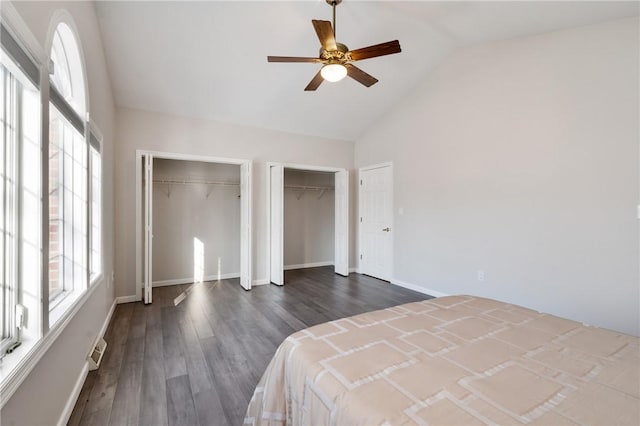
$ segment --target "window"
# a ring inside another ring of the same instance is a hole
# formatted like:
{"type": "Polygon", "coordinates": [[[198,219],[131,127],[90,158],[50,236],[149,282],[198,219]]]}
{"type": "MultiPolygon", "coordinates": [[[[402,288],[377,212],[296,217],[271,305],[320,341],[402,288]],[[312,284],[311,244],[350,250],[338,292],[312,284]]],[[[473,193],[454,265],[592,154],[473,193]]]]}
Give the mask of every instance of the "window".
{"type": "Polygon", "coordinates": [[[97,282],[102,273],[102,172],[101,141],[97,127],[88,121],[84,76],[80,49],[73,32],[67,24],[61,22],[56,28],[50,53],[48,98],[40,90],[40,67],[3,20],[0,24],[0,132],[2,138],[0,149],[0,319],[0,392],[15,388],[15,381],[23,380],[24,374],[12,374],[14,369],[29,371],[47,348],[47,339],[55,339],[64,323],[61,319],[66,318],[78,309],[91,284],[97,282]],[[47,105],[46,116],[42,117],[42,105],[47,105]],[[48,165],[48,172],[43,176],[43,167],[48,165]],[[43,130],[41,122],[49,123],[43,130]]]}
{"type": "MultiPolygon", "coordinates": [[[[40,164],[40,119],[39,92],[11,59],[3,54],[0,66],[0,131],[3,143],[0,149],[0,202],[2,209],[0,216],[0,251],[2,255],[0,266],[0,300],[1,304],[0,319],[0,350],[4,351],[18,339],[18,332],[29,332],[17,319],[15,315],[17,306],[29,306],[34,308],[34,319],[37,323],[38,299],[40,280],[40,263],[41,213],[40,176],[39,167],[31,167],[40,164]]],[[[31,332],[38,334],[33,326],[31,332]]]]}
{"type": "Polygon", "coordinates": [[[56,307],[58,303],[75,290],[81,290],[87,287],[87,207],[88,203],[87,176],[88,169],[86,143],[82,134],[62,116],[55,106],[50,105],[49,178],[49,288],[50,310],[56,307]]]}
{"type": "Polygon", "coordinates": [[[16,212],[14,199],[15,189],[15,174],[12,169],[15,149],[15,124],[11,118],[15,109],[12,93],[15,93],[13,81],[11,75],[4,66],[0,66],[0,99],[2,103],[0,107],[0,122],[2,126],[3,145],[0,151],[0,203],[3,207],[0,219],[0,229],[2,238],[0,242],[0,251],[2,255],[2,262],[0,266],[0,279],[1,291],[0,295],[3,311],[0,317],[0,327],[1,337],[0,341],[4,343],[0,348],[4,349],[10,343],[14,333],[10,311],[14,306],[16,297],[15,260],[15,228],[16,212]]]}
{"type": "MultiPolygon", "coordinates": [[[[50,77],[49,144],[49,310],[53,311],[60,306],[69,306],[69,299],[73,302],[101,272],[101,159],[99,142],[92,132],[87,132],[85,104],[84,79],[78,46],[71,30],[66,24],[60,23],[54,35],[50,58],[53,65],[53,72],[50,77]]],[[[60,315],[50,316],[50,323],[54,322],[60,315]]]]}
{"type": "Polygon", "coordinates": [[[78,45],[72,31],[68,25],[60,22],[54,34],[50,58],[53,68],[53,72],[50,77],[51,86],[63,97],[65,106],[70,106],[77,114],[82,121],[85,114],[86,114],[84,86],[84,79],[82,67],[82,62],[78,45]]]}

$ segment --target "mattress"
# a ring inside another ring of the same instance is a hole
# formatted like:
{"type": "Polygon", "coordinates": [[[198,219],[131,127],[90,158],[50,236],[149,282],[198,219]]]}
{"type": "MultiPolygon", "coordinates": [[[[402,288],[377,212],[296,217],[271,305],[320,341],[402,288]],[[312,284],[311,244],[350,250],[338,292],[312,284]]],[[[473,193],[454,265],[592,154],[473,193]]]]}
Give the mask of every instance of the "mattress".
{"type": "Polygon", "coordinates": [[[470,296],[451,296],[402,305],[321,324],[292,334],[281,344],[256,388],[245,417],[244,425],[299,425],[502,424],[543,424],[640,425],[640,359],[638,338],[541,313],[511,304],[470,296]]]}

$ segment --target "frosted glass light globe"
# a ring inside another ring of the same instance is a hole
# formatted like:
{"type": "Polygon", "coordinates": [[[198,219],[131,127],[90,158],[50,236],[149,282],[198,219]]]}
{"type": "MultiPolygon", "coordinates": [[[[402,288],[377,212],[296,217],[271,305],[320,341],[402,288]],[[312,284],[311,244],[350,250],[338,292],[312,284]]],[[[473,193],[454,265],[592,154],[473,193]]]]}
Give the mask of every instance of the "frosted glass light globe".
{"type": "Polygon", "coordinates": [[[324,66],[321,70],[321,75],[324,80],[331,82],[335,82],[339,81],[344,78],[347,74],[347,70],[345,66],[340,64],[329,64],[324,66]]]}

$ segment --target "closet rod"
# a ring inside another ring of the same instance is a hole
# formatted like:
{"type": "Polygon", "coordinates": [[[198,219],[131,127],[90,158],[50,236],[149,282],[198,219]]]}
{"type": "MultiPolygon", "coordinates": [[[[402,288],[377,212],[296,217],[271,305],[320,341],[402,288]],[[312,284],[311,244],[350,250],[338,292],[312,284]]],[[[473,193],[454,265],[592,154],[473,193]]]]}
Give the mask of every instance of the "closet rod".
{"type": "Polygon", "coordinates": [[[188,180],[166,179],[154,179],[153,181],[154,183],[167,184],[173,185],[176,184],[180,184],[184,185],[189,184],[202,184],[208,185],[231,186],[238,186],[241,184],[238,182],[212,181],[206,180],[188,180]]]}
{"type": "Polygon", "coordinates": [[[311,186],[291,185],[285,185],[284,188],[288,189],[309,190],[334,190],[334,188],[333,187],[323,186],[311,186]]]}

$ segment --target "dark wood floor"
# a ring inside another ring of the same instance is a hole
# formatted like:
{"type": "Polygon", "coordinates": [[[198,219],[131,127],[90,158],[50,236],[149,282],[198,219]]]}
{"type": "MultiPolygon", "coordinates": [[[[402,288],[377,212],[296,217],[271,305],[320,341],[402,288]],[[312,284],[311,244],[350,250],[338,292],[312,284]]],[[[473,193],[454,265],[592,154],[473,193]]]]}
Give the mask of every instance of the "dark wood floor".
{"type": "Polygon", "coordinates": [[[254,389],[279,344],[291,333],[316,324],[373,310],[424,299],[428,297],[363,275],[353,274],[348,278],[335,275],[331,267],[286,271],[286,285],[282,287],[272,285],[258,286],[248,292],[241,289],[237,279],[155,288],[153,304],[133,303],[118,305],[105,336],[108,346],[100,369],[89,373],[68,424],[127,425],[240,425],[254,389]]]}

